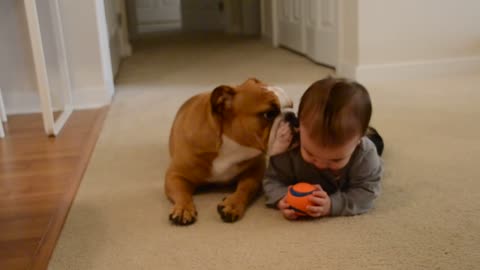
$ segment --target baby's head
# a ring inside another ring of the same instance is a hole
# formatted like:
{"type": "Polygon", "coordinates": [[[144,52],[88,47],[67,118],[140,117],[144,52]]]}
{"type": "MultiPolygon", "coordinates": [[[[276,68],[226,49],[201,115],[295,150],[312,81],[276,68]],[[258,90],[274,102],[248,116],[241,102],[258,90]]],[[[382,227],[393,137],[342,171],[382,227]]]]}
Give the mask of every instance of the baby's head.
{"type": "Polygon", "coordinates": [[[304,160],[314,165],[320,169],[339,170],[345,166],[368,128],[372,111],[371,101],[368,92],[363,86],[356,82],[340,79],[328,77],[312,84],[303,95],[300,102],[298,114],[300,125],[301,154],[304,160]]]}

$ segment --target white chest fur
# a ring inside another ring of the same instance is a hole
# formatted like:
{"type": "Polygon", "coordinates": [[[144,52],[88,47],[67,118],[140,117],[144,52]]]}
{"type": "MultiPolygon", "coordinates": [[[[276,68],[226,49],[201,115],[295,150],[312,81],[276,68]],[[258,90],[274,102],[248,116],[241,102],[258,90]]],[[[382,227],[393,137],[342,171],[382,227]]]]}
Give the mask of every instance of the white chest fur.
{"type": "Polygon", "coordinates": [[[240,173],[243,168],[238,164],[261,154],[261,151],[257,149],[241,145],[226,136],[222,136],[223,142],[217,157],[213,160],[211,175],[209,182],[225,182],[229,181],[233,178],[240,173]]]}

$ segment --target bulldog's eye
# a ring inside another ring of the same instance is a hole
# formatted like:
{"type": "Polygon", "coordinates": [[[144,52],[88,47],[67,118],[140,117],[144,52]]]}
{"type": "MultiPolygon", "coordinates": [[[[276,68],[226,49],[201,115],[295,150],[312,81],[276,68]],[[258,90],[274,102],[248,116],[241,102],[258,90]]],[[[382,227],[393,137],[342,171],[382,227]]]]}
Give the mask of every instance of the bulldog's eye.
{"type": "Polygon", "coordinates": [[[279,114],[280,113],[279,111],[275,109],[270,109],[272,110],[269,110],[263,113],[263,117],[267,120],[269,121],[273,121],[279,114]]]}

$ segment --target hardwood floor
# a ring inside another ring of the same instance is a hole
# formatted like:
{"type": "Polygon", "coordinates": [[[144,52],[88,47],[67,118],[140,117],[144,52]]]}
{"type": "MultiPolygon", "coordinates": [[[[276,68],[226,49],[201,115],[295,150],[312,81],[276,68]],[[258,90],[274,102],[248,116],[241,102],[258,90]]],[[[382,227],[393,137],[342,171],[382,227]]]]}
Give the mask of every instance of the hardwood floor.
{"type": "Polygon", "coordinates": [[[7,136],[0,140],[0,269],[4,270],[17,269],[46,269],[50,258],[70,207],[99,135],[108,107],[99,109],[78,111],[74,112],[59,136],[53,138],[45,135],[40,114],[10,116],[8,123],[5,127],[7,136]]]}

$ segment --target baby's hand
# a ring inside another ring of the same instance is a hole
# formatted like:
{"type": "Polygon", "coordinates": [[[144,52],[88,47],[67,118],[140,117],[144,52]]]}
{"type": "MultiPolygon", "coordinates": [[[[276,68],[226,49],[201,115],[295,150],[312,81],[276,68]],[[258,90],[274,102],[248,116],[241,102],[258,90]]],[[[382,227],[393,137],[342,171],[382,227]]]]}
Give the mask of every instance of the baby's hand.
{"type": "Polygon", "coordinates": [[[276,132],[272,146],[270,150],[270,155],[274,155],[282,153],[286,151],[291,143],[293,136],[291,129],[288,122],[284,121],[280,122],[279,126],[276,132]]]}
{"type": "Polygon", "coordinates": [[[290,220],[294,220],[298,218],[298,217],[295,212],[295,211],[289,208],[290,206],[286,201],[286,197],[285,195],[277,204],[277,206],[280,210],[285,218],[290,220]]]}
{"type": "Polygon", "coordinates": [[[322,189],[320,185],[316,185],[314,186],[318,189],[317,190],[313,192],[311,198],[310,196],[310,201],[313,205],[307,207],[308,213],[310,216],[315,217],[327,216],[330,215],[331,207],[331,202],[330,198],[326,192],[322,189]]]}

